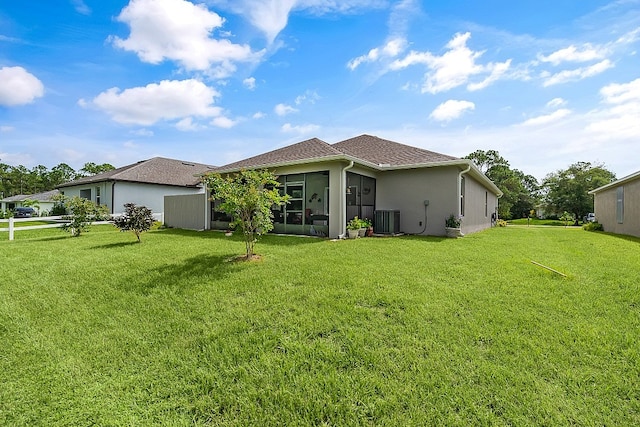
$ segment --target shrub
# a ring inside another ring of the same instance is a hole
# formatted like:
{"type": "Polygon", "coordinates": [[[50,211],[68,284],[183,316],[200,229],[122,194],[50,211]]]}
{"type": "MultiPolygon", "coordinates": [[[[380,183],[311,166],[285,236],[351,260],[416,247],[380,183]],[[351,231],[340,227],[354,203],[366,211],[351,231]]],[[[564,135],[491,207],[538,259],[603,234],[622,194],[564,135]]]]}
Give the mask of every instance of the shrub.
{"type": "Polygon", "coordinates": [[[70,198],[61,195],[56,197],[58,201],[64,204],[65,209],[69,211],[68,217],[65,217],[70,221],[62,226],[62,230],[70,232],[73,237],[78,237],[83,232],[88,232],[90,227],[91,222],[98,221],[102,221],[108,219],[108,214],[106,206],[102,205],[97,205],[91,201],[77,196],[70,198]]]}
{"type": "Polygon", "coordinates": [[[138,243],[141,241],[140,237],[141,233],[149,230],[154,223],[153,214],[151,210],[144,206],[137,206],[133,203],[124,203],[125,211],[122,215],[114,218],[114,226],[119,227],[121,232],[129,231],[133,231],[136,236],[138,243]]]}
{"type": "Polygon", "coordinates": [[[603,225],[597,222],[588,222],[590,223],[586,223],[583,225],[583,229],[587,231],[604,231],[603,225]]]}

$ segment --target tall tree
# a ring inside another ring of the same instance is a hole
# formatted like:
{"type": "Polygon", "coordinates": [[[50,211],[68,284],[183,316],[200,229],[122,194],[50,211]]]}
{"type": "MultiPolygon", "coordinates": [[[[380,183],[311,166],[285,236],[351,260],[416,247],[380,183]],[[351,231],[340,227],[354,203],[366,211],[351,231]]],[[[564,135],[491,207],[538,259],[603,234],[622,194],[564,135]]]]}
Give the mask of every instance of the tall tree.
{"type": "Polygon", "coordinates": [[[50,190],[62,184],[73,180],[76,175],[76,171],[66,163],[61,163],[53,167],[49,173],[49,178],[50,190]]]}
{"type": "Polygon", "coordinates": [[[589,162],[578,162],[571,165],[566,169],[548,174],[543,181],[543,186],[547,208],[551,212],[559,214],[565,211],[573,214],[576,222],[586,214],[594,211],[593,196],[588,194],[589,191],[612,182],[616,179],[615,174],[606,169],[603,164],[593,164],[589,162]]]}
{"type": "Polygon", "coordinates": [[[498,206],[498,213],[499,217],[507,219],[527,216],[530,210],[535,208],[539,198],[539,188],[538,183],[535,177],[528,175],[517,169],[511,169],[508,161],[501,156],[498,151],[494,150],[482,151],[484,150],[478,150],[464,157],[473,161],[483,173],[497,185],[503,193],[498,206]]]}
{"type": "Polygon", "coordinates": [[[288,195],[281,196],[277,188],[279,184],[272,172],[265,170],[244,170],[240,172],[223,177],[215,173],[206,175],[204,179],[214,198],[222,201],[220,209],[230,215],[233,219],[231,224],[242,232],[245,242],[247,260],[252,260],[254,253],[254,248],[257,238],[261,235],[273,229],[273,221],[272,206],[287,203],[288,195]]]}
{"type": "Polygon", "coordinates": [[[101,164],[97,164],[92,162],[89,162],[84,164],[84,165],[79,171],[78,177],[83,177],[96,175],[101,173],[116,169],[113,165],[106,163],[101,164]]]}

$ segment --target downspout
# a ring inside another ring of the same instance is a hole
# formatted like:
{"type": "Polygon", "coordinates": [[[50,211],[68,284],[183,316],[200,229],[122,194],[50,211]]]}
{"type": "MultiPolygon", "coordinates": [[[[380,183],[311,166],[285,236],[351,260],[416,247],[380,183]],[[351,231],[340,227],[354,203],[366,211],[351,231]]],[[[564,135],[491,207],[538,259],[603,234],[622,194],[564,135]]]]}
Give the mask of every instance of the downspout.
{"type": "Polygon", "coordinates": [[[461,189],[461,185],[462,175],[463,175],[469,172],[471,168],[471,163],[468,163],[468,165],[466,169],[459,172],[457,186],[458,202],[457,204],[458,216],[459,218],[462,214],[461,207],[461,196],[462,198],[461,189]]]}
{"type": "Polygon", "coordinates": [[[111,192],[111,214],[114,214],[115,194],[114,190],[116,182],[117,181],[112,181],[111,192]]]}
{"type": "Polygon", "coordinates": [[[346,197],[346,171],[350,169],[354,166],[354,162],[350,161],[349,165],[348,165],[342,169],[340,180],[340,189],[341,193],[340,200],[340,207],[341,211],[340,218],[340,226],[341,234],[339,234],[339,238],[342,239],[345,237],[346,231],[346,197]]]}

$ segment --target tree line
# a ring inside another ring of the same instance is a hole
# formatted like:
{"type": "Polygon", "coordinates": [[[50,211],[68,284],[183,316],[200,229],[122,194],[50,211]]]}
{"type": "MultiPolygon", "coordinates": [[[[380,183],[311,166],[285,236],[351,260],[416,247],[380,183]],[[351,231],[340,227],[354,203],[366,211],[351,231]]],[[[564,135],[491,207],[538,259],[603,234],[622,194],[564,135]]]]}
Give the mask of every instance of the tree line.
{"type": "Polygon", "coordinates": [[[61,163],[50,169],[42,165],[35,166],[31,169],[27,169],[24,165],[13,166],[0,162],[0,199],[22,194],[35,194],[55,189],[59,185],[84,177],[93,175],[115,169],[115,167],[108,163],[98,164],[91,162],[85,163],[83,167],[77,171],[65,163],[61,163]]]}
{"type": "Polygon", "coordinates": [[[511,168],[509,162],[501,156],[498,151],[492,150],[485,151],[478,150],[464,157],[473,161],[486,176],[493,181],[504,194],[499,200],[498,217],[505,219],[525,218],[529,216],[543,214],[547,217],[558,218],[566,212],[572,215],[576,222],[580,220],[588,213],[593,211],[593,196],[588,194],[589,191],[614,181],[617,177],[602,164],[587,162],[579,162],[572,164],[566,168],[547,174],[541,183],[534,177],[519,170],[511,168]]]}

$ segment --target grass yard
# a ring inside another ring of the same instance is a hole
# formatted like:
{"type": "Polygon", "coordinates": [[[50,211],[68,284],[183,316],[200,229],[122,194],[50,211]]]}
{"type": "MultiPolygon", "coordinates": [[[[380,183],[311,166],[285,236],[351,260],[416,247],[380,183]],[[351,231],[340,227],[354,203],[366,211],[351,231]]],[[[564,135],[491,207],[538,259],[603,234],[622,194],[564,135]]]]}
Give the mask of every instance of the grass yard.
{"type": "Polygon", "coordinates": [[[255,248],[265,257],[261,262],[231,263],[226,260],[244,251],[242,240],[219,233],[160,230],[145,233],[137,245],[133,233],[121,233],[107,225],[74,239],[56,229],[18,232],[14,242],[0,241],[0,425],[173,425],[271,426],[276,425],[394,426],[451,425],[640,425],[640,240],[561,227],[496,228],[455,240],[416,237],[372,238],[338,242],[309,238],[266,236],[255,248]],[[532,260],[567,274],[565,278],[532,264],[532,260]]]}

